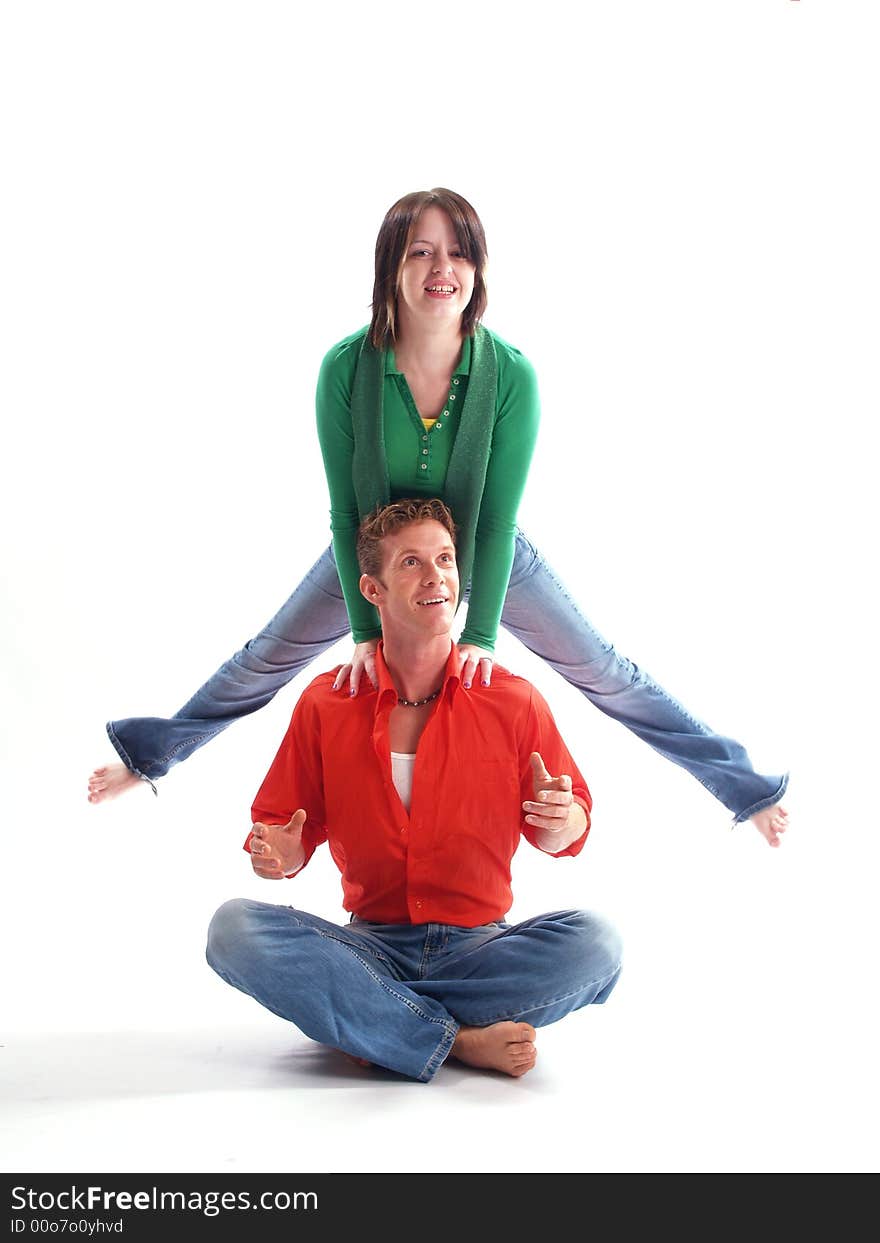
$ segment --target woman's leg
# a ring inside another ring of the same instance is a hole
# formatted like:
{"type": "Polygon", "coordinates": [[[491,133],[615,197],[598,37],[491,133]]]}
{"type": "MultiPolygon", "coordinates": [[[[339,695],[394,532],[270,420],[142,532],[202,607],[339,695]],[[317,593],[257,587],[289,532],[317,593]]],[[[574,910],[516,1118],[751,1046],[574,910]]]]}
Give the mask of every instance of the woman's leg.
{"type": "Polygon", "coordinates": [[[732,812],[737,823],[777,804],[787,787],[788,777],[757,774],[745,749],[737,741],[719,734],[691,715],[644,672],[622,655],[588,621],[557,576],[525,536],[518,531],[514,562],[501,620],[503,626],[534,653],[542,658],[603,712],[624,725],[663,756],[684,768],[732,812]]]}
{"type": "Polygon", "coordinates": [[[350,631],[349,622],[332,552],[328,548],[275,616],[259,634],[229,659],[172,718],[131,718],[107,723],[108,736],[128,769],[138,777],[153,781],[225,729],[230,723],[267,705],[277,692],[326,649],[350,631]]]}
{"type": "Polygon", "coordinates": [[[341,927],[306,912],[247,899],[227,901],[214,915],[209,930],[206,954],[209,965],[226,981],[319,1042],[425,1083],[432,1078],[450,1052],[459,1026],[439,1002],[416,995],[401,978],[400,951],[417,971],[425,926],[392,926],[395,944],[391,953],[385,954],[380,925],[369,924],[362,935],[356,923],[341,927]]]}

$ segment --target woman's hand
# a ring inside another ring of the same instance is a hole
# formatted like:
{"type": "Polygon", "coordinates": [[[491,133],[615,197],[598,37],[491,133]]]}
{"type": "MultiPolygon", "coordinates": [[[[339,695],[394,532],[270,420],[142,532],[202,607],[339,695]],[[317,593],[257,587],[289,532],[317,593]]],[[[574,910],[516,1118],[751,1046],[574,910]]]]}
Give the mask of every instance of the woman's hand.
{"type": "Polygon", "coordinates": [[[339,671],[331,689],[337,691],[348,681],[349,696],[355,696],[358,692],[362,674],[365,672],[373,687],[378,689],[378,677],[376,672],[375,655],[379,642],[378,638],[356,643],[351,662],[342,666],[339,671]]]}
{"type": "Polygon", "coordinates": [[[459,670],[460,678],[465,688],[469,689],[479,666],[481,684],[488,687],[491,682],[493,659],[492,653],[471,644],[458,645],[458,653],[461,661],[459,670]]]}

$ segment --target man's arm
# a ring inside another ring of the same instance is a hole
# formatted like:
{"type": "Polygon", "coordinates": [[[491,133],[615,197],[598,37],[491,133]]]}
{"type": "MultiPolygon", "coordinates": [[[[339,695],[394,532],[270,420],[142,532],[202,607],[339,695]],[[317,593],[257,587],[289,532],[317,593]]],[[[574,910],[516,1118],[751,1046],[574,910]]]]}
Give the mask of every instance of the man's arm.
{"type": "Polygon", "coordinates": [[[522,808],[524,812],[523,834],[532,845],[546,853],[558,856],[575,856],[582,850],[589,832],[592,798],[585,779],[560,734],[548,705],[536,687],[529,685],[529,704],[519,736],[522,808]]]}
{"type": "Polygon", "coordinates": [[[307,687],[295,708],[285,737],[252,805],[253,826],[244,843],[256,873],[268,879],[276,879],[294,874],[304,867],[318,845],[327,840],[324,803],[320,716],[317,700],[330,694],[331,674],[323,674],[307,687]]]}
{"type": "Polygon", "coordinates": [[[572,793],[572,778],[568,773],[554,777],[549,773],[539,752],[533,752],[530,758],[533,783],[533,799],[523,802],[526,823],[536,827],[535,840],[540,849],[550,854],[559,854],[583,835],[589,824],[587,809],[572,793]]]}

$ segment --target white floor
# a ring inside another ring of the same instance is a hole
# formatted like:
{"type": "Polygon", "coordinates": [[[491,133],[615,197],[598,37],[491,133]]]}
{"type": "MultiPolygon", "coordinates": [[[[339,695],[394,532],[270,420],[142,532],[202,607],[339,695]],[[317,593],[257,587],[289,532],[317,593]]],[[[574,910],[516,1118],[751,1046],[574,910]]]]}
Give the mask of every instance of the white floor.
{"type": "Polygon", "coordinates": [[[2,1168],[11,1172],[319,1172],[852,1171],[876,1171],[876,1103],[862,1077],[873,1053],[862,1034],[852,1032],[847,1060],[811,1035],[808,1007],[783,1021],[753,1007],[701,1017],[698,1007],[641,1009],[629,998],[540,1032],[540,1065],[520,1081],[448,1065],[430,1086],[413,1084],[388,1073],[362,1070],[271,1020],[235,1027],[153,1032],[56,1033],[7,1037],[2,1053],[4,1106],[2,1168]]]}
{"type": "MultiPolygon", "coordinates": [[[[797,824],[783,850],[770,852],[752,831],[729,833],[707,795],[670,766],[647,754],[645,782],[606,812],[580,861],[552,862],[527,849],[517,855],[515,916],[560,905],[599,905],[618,920],[627,944],[624,973],[607,1006],[586,1009],[539,1033],[538,1068],[519,1081],[448,1064],[430,1085],[412,1084],[386,1072],[362,1070],[316,1045],[221,982],[203,962],[204,929],[214,905],[236,893],[267,893],[232,847],[193,875],[175,866],[175,841],[185,840],[189,797],[205,800],[202,780],[212,764],[222,771],[226,741],[217,741],[214,758],[190,762],[190,775],[169,779],[160,801],[134,794],[127,808],[70,810],[70,866],[61,854],[60,880],[45,882],[46,909],[18,919],[7,943],[9,1021],[0,1041],[1,1169],[17,1172],[298,1172],[871,1171],[877,1169],[876,978],[872,872],[824,849],[821,804],[806,773],[800,796],[788,800],[797,824]],[[645,823],[645,805],[672,807],[672,790],[682,819],[659,815],[649,832],[627,825],[645,823]],[[73,863],[90,833],[97,849],[89,872],[73,863]]],[[[333,914],[339,881],[328,859],[319,860],[278,899],[333,914]]],[[[646,751],[617,730],[627,756],[646,751]]]]}

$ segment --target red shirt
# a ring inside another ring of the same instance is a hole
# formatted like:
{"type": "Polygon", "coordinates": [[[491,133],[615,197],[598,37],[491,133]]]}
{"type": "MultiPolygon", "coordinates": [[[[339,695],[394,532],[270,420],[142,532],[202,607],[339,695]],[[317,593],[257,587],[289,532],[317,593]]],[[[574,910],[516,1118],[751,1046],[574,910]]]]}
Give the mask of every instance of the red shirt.
{"type": "Polygon", "coordinates": [[[253,821],[285,825],[300,806],[308,812],[302,838],[307,864],[317,846],[326,841],[342,876],[343,908],[369,921],[403,924],[434,922],[470,927],[502,919],[512,905],[510,864],[522,836],[537,847],[535,827],[525,824],[521,802],[534,797],[529,755],[539,751],[551,775],[570,774],[573,793],[587,813],[587,830],[559,855],[577,855],[586,843],[592,801],[587,785],[559,734],[546,702],[533,685],[495,664],[490,687],[460,688],[455,647],[451,650],[440,695],[419,739],[415,760],[410,811],[405,810],[392,781],[388,720],[398,697],[379,646],[377,655],[378,691],[369,686],[355,697],[330,690],[336,671],[318,675],[300,696],[284,740],[252,806],[253,821]]]}

